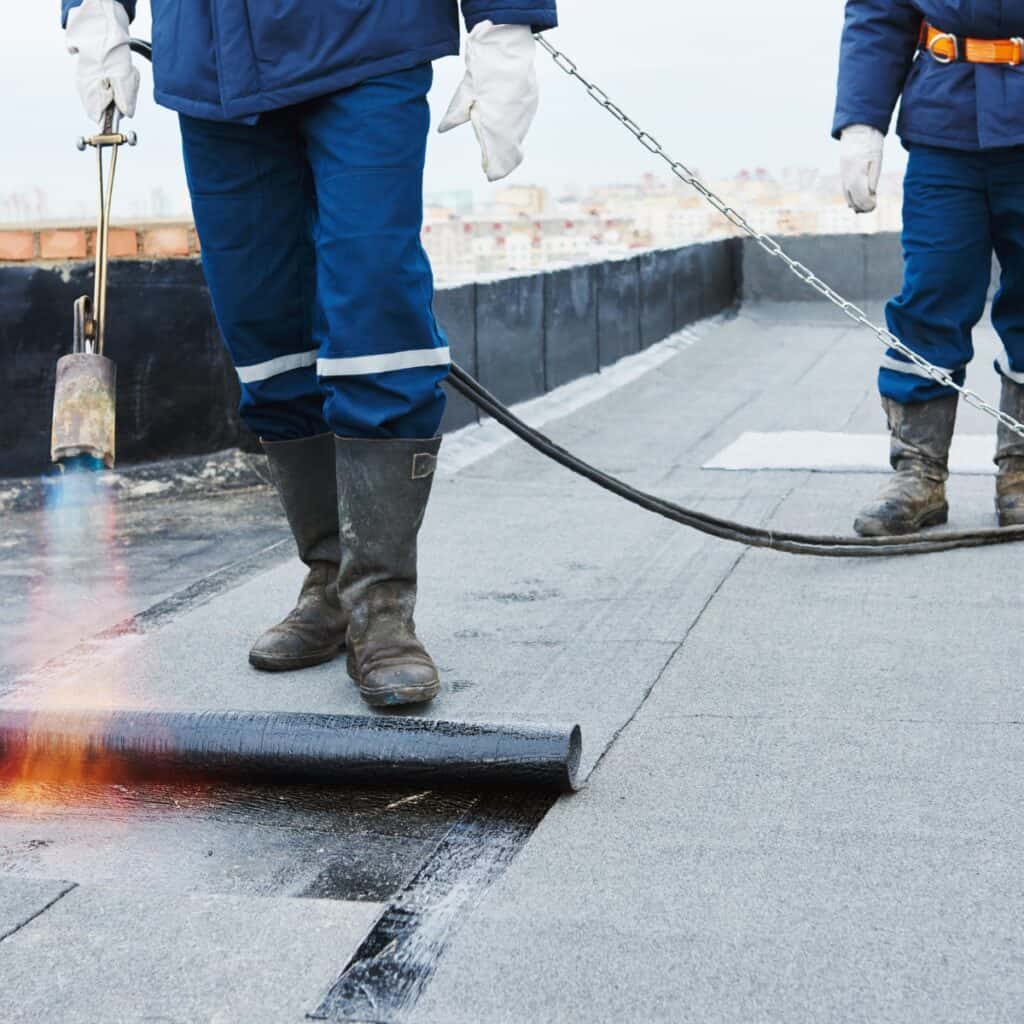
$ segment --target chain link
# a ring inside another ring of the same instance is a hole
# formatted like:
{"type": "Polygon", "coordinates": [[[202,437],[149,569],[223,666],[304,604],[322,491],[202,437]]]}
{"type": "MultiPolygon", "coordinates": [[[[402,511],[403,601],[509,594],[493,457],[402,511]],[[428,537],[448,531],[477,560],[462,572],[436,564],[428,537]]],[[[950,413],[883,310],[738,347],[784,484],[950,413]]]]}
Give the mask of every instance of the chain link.
{"type": "Polygon", "coordinates": [[[988,403],[973,390],[957,384],[947,372],[916,353],[887,329],[874,323],[860,307],[845,298],[807,267],[787,254],[780,243],[770,236],[755,229],[741,213],[728,205],[699,179],[698,175],[683,163],[672,158],[657,139],[631,119],[600,87],[583,76],[575,62],[548,42],[544,35],[536,35],[538,44],[549,53],[557,67],[584,87],[591,98],[634,136],[644,148],[664,161],[675,176],[694,189],[713,207],[740,231],[755,241],[770,256],[780,259],[797,278],[826,298],[851,320],[870,330],[889,348],[899,353],[939,384],[957,391],[968,404],[988,415],[1017,435],[1024,438],[1024,424],[988,403]]]}

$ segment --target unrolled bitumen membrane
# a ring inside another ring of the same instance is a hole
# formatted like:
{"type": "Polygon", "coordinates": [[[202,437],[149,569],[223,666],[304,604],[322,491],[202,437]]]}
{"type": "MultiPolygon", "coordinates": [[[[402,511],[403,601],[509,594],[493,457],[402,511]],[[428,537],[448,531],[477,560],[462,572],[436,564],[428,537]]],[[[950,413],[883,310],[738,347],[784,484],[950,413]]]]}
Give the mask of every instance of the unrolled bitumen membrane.
{"type": "Polygon", "coordinates": [[[287,713],[201,712],[66,709],[56,710],[1,709],[0,714],[0,779],[44,777],[66,781],[196,777],[260,783],[339,785],[518,786],[567,792],[575,789],[581,750],[579,726],[552,727],[518,724],[457,723],[407,717],[349,716],[287,713]]]}

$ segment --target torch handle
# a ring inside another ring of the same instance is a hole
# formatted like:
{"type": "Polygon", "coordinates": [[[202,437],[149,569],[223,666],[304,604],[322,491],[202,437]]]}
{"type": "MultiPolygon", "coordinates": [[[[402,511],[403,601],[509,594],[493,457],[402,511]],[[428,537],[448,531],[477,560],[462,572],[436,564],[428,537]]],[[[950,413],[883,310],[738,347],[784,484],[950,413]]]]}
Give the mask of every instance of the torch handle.
{"type": "MultiPolygon", "coordinates": [[[[97,155],[99,190],[99,207],[96,237],[96,266],[94,284],[93,308],[95,319],[94,351],[101,355],[104,351],[105,337],[108,272],[109,228],[114,184],[116,173],[119,145],[112,146],[109,173],[105,186],[104,177],[103,145],[98,145],[96,149],[97,155]]],[[[107,111],[107,120],[112,121],[113,104],[107,111]]],[[[112,134],[105,125],[105,134],[112,134]]]]}
{"type": "Polygon", "coordinates": [[[123,145],[135,146],[137,139],[134,132],[120,133],[120,114],[113,102],[105,111],[100,133],[91,137],[78,139],[78,149],[83,150],[90,146],[95,148],[97,155],[99,204],[96,235],[94,291],[91,309],[76,310],[76,328],[80,315],[83,319],[80,330],[84,351],[103,355],[106,323],[110,220],[119,149],[123,145]],[[109,172],[104,171],[104,149],[111,149],[109,172]]]}

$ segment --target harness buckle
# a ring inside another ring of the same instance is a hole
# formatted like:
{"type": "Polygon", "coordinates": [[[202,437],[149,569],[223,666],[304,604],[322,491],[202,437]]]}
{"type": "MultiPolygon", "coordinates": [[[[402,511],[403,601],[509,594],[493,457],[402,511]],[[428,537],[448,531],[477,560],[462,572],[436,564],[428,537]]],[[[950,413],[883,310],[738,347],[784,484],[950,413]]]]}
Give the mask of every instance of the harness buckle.
{"type": "Polygon", "coordinates": [[[1017,66],[1024,62],[1024,37],[1013,37],[1010,41],[1017,46],[1017,59],[1011,62],[1011,66],[1017,66]]]}
{"type": "Polygon", "coordinates": [[[959,41],[957,36],[951,33],[937,33],[927,44],[926,50],[932,58],[938,63],[946,65],[959,61],[961,56],[959,41]],[[938,54],[935,49],[936,44],[944,40],[952,41],[953,49],[953,57],[946,57],[938,54]]]}

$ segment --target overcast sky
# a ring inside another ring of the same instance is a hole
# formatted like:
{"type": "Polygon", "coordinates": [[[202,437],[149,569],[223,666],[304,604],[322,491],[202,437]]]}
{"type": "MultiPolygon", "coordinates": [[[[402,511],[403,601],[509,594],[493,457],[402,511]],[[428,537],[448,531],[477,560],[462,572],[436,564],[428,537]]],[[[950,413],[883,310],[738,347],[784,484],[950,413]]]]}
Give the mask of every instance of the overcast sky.
{"type": "MultiPolygon", "coordinates": [[[[833,171],[839,154],[829,135],[843,3],[839,0],[727,0],[702,4],[680,0],[559,0],[561,27],[549,37],[682,160],[710,175],[733,173],[741,168],[803,166],[833,171]]],[[[0,196],[38,184],[49,192],[51,212],[62,214],[92,201],[92,163],[74,148],[74,139],[88,128],[74,89],[73,58],[66,54],[59,24],[59,0],[6,1],[4,32],[0,38],[0,196]]],[[[528,144],[528,158],[513,180],[558,185],[634,179],[659,166],[541,54],[541,111],[528,144]]],[[[141,145],[126,157],[118,204],[123,216],[161,187],[176,208],[184,208],[184,185],[174,116],[152,103],[150,70],[143,68],[144,96],[134,123],[141,145]]],[[[471,187],[481,196],[486,194],[470,129],[431,139],[427,173],[427,190],[471,187]]],[[[461,74],[461,57],[439,61],[432,103],[436,120],[444,110],[461,74]]],[[[149,38],[149,0],[140,0],[134,33],[149,38]]],[[[903,161],[897,144],[890,139],[889,166],[894,169],[903,161]]]]}

